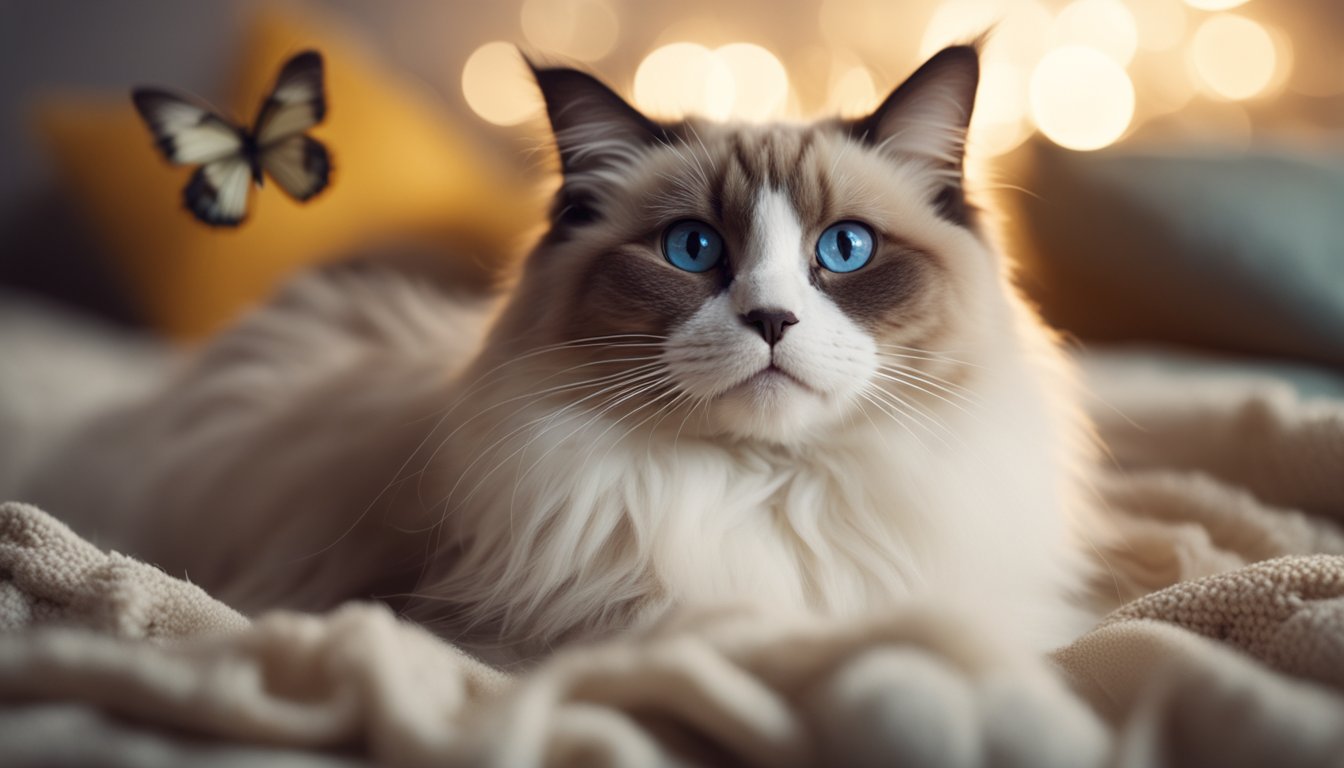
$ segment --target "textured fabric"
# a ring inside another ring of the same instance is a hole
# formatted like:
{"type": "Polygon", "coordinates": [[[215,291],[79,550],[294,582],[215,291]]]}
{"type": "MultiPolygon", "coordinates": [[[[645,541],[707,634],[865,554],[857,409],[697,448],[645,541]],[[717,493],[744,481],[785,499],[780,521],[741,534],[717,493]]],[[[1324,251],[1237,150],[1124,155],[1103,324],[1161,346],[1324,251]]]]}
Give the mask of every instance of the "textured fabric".
{"type": "Polygon", "coordinates": [[[73,625],[118,637],[152,639],[238,630],[247,627],[246,619],[193,585],[171,577],[148,565],[116,553],[106,554],[74,534],[66,525],[26,504],[0,504],[0,574],[0,631],[52,624],[73,625]]]}
{"type": "Polygon", "coordinates": [[[169,754],[225,766],[259,759],[293,763],[302,749],[315,765],[357,760],[400,765],[887,765],[1178,766],[1338,765],[1344,750],[1344,500],[1335,453],[1344,442],[1344,402],[1304,397],[1278,380],[1209,364],[1194,381],[1162,372],[1141,355],[1110,355],[1087,360],[1099,429],[1112,446],[1112,461],[1097,485],[1115,529],[1099,539],[1098,603],[1120,605],[1096,629],[1047,657],[1005,644],[993,627],[932,605],[849,623],[764,615],[733,607],[675,618],[636,637],[563,650],[533,670],[495,671],[379,606],[352,604],[325,616],[277,612],[248,623],[229,608],[148,566],[98,551],[41,511],[18,504],[0,509],[0,697],[0,749],[6,765],[42,765],[75,747],[43,749],[57,721],[98,744],[71,758],[85,765],[151,764],[169,754]]]}
{"type": "Polygon", "coordinates": [[[1281,670],[1334,685],[1344,691],[1344,556],[1312,556],[1269,560],[1227,574],[1183,583],[1137,600],[1116,611],[1102,623],[1102,627],[1145,619],[1164,621],[1240,649],[1281,670]]]}
{"type": "MultiPolygon", "coordinates": [[[[1083,357],[1093,417],[1108,452],[1107,470],[1096,484],[1120,538],[1102,554],[1107,567],[1099,598],[1115,607],[1177,582],[1195,579],[1275,557],[1318,553],[1344,556],[1344,398],[1309,394],[1329,387],[1303,385],[1311,376],[1290,377],[1224,361],[1188,357],[1177,371],[1165,363],[1171,355],[1138,350],[1083,357]]],[[[1311,371],[1340,384],[1344,377],[1311,371]]]]}

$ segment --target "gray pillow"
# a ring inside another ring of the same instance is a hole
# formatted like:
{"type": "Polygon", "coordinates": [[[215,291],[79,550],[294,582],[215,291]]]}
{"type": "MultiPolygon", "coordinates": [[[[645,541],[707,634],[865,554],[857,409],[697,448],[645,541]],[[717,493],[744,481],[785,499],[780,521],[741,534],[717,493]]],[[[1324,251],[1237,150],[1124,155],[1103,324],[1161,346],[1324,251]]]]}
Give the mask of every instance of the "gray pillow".
{"type": "Polygon", "coordinates": [[[1192,149],[1145,153],[1121,150],[1082,154],[1036,144],[1026,186],[1032,195],[1016,194],[1008,201],[1017,237],[1016,254],[1023,266],[1020,282],[1052,323],[1085,339],[1173,342],[1233,352],[1291,358],[1344,366],[1344,154],[1284,150],[1237,153],[1192,149]]]}

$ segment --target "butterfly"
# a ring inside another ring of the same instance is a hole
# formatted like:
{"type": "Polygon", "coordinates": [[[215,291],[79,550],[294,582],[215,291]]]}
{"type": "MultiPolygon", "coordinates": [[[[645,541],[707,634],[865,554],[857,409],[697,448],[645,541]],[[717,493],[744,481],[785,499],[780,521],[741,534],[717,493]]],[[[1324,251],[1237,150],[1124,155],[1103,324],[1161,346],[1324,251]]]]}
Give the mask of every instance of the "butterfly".
{"type": "Polygon", "coordinates": [[[169,162],[180,165],[199,165],[182,192],[185,205],[200,221],[213,226],[234,227],[246,217],[250,183],[261,187],[266,174],[293,199],[303,202],[313,198],[330,184],[331,158],[324,144],[303,133],[323,120],[326,110],[323,80],[323,59],[317,51],[307,50],[292,57],[284,64],[270,93],[260,109],[250,131],[178,95],[156,88],[137,88],[131,93],[134,105],[156,139],[157,147],[169,162]]]}

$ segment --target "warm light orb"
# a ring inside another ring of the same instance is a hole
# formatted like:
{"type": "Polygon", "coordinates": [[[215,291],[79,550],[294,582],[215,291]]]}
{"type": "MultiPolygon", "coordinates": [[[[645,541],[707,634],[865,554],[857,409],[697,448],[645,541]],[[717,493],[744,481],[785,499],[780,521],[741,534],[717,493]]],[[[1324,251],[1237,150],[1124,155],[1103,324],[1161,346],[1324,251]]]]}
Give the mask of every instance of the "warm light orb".
{"type": "Polygon", "coordinates": [[[1134,81],[1143,84],[1137,95],[1136,118],[1142,120],[1177,112],[1190,103],[1197,90],[1192,73],[1187,65],[1185,52],[1178,48],[1165,51],[1153,52],[1135,61],[1130,70],[1134,81]]]}
{"type": "Polygon", "coordinates": [[[1185,0],[1186,4],[1198,10],[1211,11],[1218,11],[1231,9],[1244,4],[1248,0],[1185,0]]]}
{"type": "Polygon", "coordinates": [[[817,21],[818,31],[832,49],[861,52],[870,57],[889,58],[893,53],[912,50],[920,43],[919,26],[913,23],[911,4],[894,0],[821,0],[817,21]]]}
{"type": "Polygon", "coordinates": [[[540,49],[582,61],[595,61],[607,55],[615,46],[619,30],[618,18],[612,6],[603,0],[526,0],[521,7],[521,27],[528,41],[540,49]]]}
{"type": "MultiPolygon", "coordinates": [[[[1262,93],[1267,94],[1276,94],[1282,92],[1287,85],[1295,69],[1296,57],[1296,48],[1292,39],[1283,29],[1266,25],[1265,29],[1270,36],[1274,46],[1275,56],[1275,63],[1273,75],[1262,93]]],[[[1344,56],[1340,63],[1344,66],[1344,56]]]]}
{"type": "Polygon", "coordinates": [[[542,102],[525,64],[516,47],[508,42],[490,42],[476,49],[467,60],[462,73],[462,90],[468,105],[480,117],[494,124],[504,126],[516,125],[542,113],[542,102]]]}
{"type": "Polygon", "coordinates": [[[703,45],[687,42],[678,42],[659,47],[646,56],[637,69],[634,82],[634,99],[637,106],[646,112],[659,117],[677,119],[693,113],[721,119],[727,116],[732,108],[735,96],[734,74],[720,57],[703,45]]]}
{"type": "Polygon", "coordinates": [[[1135,104],[1134,89],[1123,68],[1110,57],[1091,48],[1082,46],[1068,46],[1049,53],[1038,64],[1030,79],[1029,98],[1031,115],[1038,128],[1055,143],[1073,150],[1094,150],[1110,145],[1123,135],[1133,116],[1135,104]]]}
{"type": "Polygon", "coordinates": [[[1276,57],[1274,41],[1268,31],[1255,21],[1233,14],[1221,14],[1207,19],[1196,31],[1190,47],[1191,61],[1203,87],[1214,95],[1225,99],[1238,100],[1253,97],[1264,91],[1274,77],[1276,57]]]}
{"type": "Polygon", "coordinates": [[[788,76],[782,63],[771,52],[760,46],[749,43],[731,43],[715,50],[714,55],[731,74],[734,84],[732,105],[728,113],[729,117],[750,121],[759,121],[776,117],[783,112],[788,102],[789,92],[788,76]]]}
{"type": "Polygon", "coordinates": [[[987,60],[1007,62],[1022,68],[1028,68],[1036,63],[1050,48],[1050,38],[1053,15],[1051,11],[1035,0],[1017,0],[1005,6],[1005,14],[992,26],[985,50],[987,60]]]}
{"type": "Polygon", "coordinates": [[[1128,64],[1134,56],[1138,41],[1138,35],[1135,17],[1121,0],[1077,0],[1063,9],[1055,20],[1052,30],[1052,40],[1056,46],[1078,45],[1089,46],[1109,56],[1122,66],[1128,64]]]}
{"type": "Polygon", "coordinates": [[[732,43],[713,50],[695,43],[677,42],[655,49],[640,64],[635,74],[634,99],[639,108],[660,117],[679,118],[689,114],[697,114],[716,119],[764,120],[780,116],[789,105],[790,91],[787,73],[778,58],[762,47],[748,43],[732,43]]]}
{"type": "Polygon", "coordinates": [[[1138,34],[1138,46],[1149,51],[1167,51],[1179,45],[1184,39],[1187,26],[1187,12],[1183,6],[1173,0],[1130,0],[1128,7],[1133,14],[1138,34]]]}
{"type": "Polygon", "coordinates": [[[1027,71],[1012,64],[1002,63],[990,63],[983,67],[973,113],[969,143],[973,150],[992,156],[1004,154],[1019,146],[1032,132],[1026,113],[1027,103],[1027,71]]]}
{"type": "Polygon", "coordinates": [[[973,40],[986,32],[990,32],[985,49],[985,60],[1000,60],[1024,66],[1034,63],[1047,50],[1052,14],[1037,0],[947,0],[937,6],[925,27],[920,46],[920,57],[926,58],[946,46],[973,40]]]}
{"type": "Polygon", "coordinates": [[[828,93],[827,112],[847,117],[856,117],[870,113],[878,105],[878,93],[871,73],[861,63],[847,66],[842,65],[833,67],[828,93]]]}
{"type": "Polygon", "coordinates": [[[971,40],[1003,19],[1004,14],[1002,7],[988,0],[947,0],[937,6],[925,27],[920,46],[920,57],[925,58],[947,46],[971,40]]]}

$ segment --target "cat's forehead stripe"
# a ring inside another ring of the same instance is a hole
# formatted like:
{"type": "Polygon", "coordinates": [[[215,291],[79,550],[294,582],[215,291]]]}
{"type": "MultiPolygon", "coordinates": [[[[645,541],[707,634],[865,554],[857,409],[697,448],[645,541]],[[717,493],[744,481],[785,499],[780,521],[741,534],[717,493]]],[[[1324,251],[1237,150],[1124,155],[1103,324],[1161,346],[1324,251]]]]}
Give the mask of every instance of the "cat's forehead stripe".
{"type": "Polygon", "coordinates": [[[777,188],[793,188],[799,169],[804,168],[806,156],[811,150],[817,133],[810,129],[774,129],[754,136],[738,133],[732,137],[732,157],[753,182],[777,188]]]}
{"type": "Polygon", "coordinates": [[[767,185],[779,189],[791,189],[797,186],[800,174],[807,166],[806,159],[816,140],[816,129],[806,128],[775,129],[751,135],[740,132],[732,136],[732,157],[737,166],[745,173],[755,186],[767,185]]]}
{"type": "Polygon", "coordinates": [[[818,164],[818,148],[822,138],[820,130],[814,127],[773,127],[769,129],[743,129],[733,132],[728,139],[726,157],[709,191],[709,201],[716,218],[722,221],[725,213],[730,215],[734,210],[745,212],[756,202],[757,190],[764,188],[779,190],[787,195],[800,219],[817,224],[829,214],[832,203],[832,189],[824,167],[818,164]]]}

